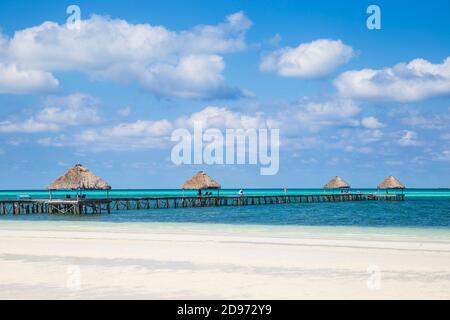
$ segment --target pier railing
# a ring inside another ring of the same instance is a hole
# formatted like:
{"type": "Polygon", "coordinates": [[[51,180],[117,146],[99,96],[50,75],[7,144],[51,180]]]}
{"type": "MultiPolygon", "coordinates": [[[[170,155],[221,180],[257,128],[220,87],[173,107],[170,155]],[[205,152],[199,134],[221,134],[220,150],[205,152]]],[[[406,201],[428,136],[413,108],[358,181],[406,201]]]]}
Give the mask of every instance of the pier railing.
{"type": "Polygon", "coordinates": [[[343,193],[341,194],[309,194],[287,195],[258,195],[232,196],[172,197],[115,198],[83,199],[37,199],[15,200],[4,200],[0,201],[0,215],[13,214],[13,215],[42,213],[53,214],[94,214],[109,213],[117,210],[143,210],[177,208],[210,207],[225,206],[269,205],[278,204],[303,203],[337,202],[358,201],[404,201],[404,194],[381,194],[343,193]]]}

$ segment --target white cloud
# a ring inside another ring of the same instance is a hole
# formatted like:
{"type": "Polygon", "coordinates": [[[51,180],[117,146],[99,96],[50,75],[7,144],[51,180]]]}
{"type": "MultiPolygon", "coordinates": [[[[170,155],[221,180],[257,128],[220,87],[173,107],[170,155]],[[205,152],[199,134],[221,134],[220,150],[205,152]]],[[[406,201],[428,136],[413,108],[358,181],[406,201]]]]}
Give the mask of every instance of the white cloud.
{"type": "MultiPolygon", "coordinates": [[[[192,131],[195,124],[202,123],[203,129],[216,128],[223,132],[228,129],[279,128],[281,136],[281,144],[289,150],[319,150],[323,152],[334,150],[363,154],[379,151],[381,147],[386,153],[390,145],[398,151],[398,146],[416,146],[421,145],[418,132],[409,130],[399,131],[380,130],[385,127],[382,122],[373,116],[361,117],[361,108],[352,100],[337,99],[324,101],[316,101],[305,98],[304,100],[287,106],[279,106],[282,111],[268,115],[254,110],[249,112],[235,110],[225,107],[207,106],[197,112],[171,119],[142,119],[126,121],[116,124],[101,124],[101,126],[88,126],[84,128],[69,128],[68,125],[79,123],[73,119],[62,124],[54,114],[63,114],[64,108],[53,113],[41,112],[31,118],[36,129],[27,129],[28,132],[59,131],[59,135],[50,134],[45,137],[40,136],[37,141],[41,146],[64,147],[73,147],[79,150],[100,151],[146,150],[167,148],[171,146],[170,136],[175,129],[184,128],[192,131]],[[36,119],[40,120],[38,128],[36,119]]],[[[11,129],[12,123],[3,123],[3,131],[25,131],[24,126],[11,129]]],[[[65,97],[65,105],[90,105],[72,102],[84,100],[65,97]]],[[[59,105],[56,97],[51,103],[47,101],[44,109],[59,105]]]]}
{"type": "Polygon", "coordinates": [[[361,111],[357,104],[350,100],[346,100],[336,99],[338,100],[318,101],[303,101],[292,106],[281,112],[278,116],[279,123],[282,123],[284,130],[289,130],[295,132],[306,130],[315,132],[327,127],[332,127],[346,126],[354,127],[359,126],[359,121],[355,118],[361,111]]]}
{"type": "Polygon", "coordinates": [[[273,47],[279,47],[280,43],[282,39],[281,35],[277,33],[272,37],[268,39],[267,38],[264,42],[273,47]]]}
{"type": "Polygon", "coordinates": [[[82,94],[72,94],[74,95],[49,97],[44,104],[44,108],[34,116],[25,120],[13,120],[0,121],[0,133],[28,133],[51,132],[60,131],[63,126],[81,126],[98,122],[101,120],[98,114],[98,101],[94,98],[90,96],[82,94]]]}
{"type": "Polygon", "coordinates": [[[41,146],[66,148],[71,147],[81,151],[113,151],[122,152],[126,150],[149,150],[169,148],[172,144],[170,138],[174,129],[184,128],[192,131],[196,124],[201,123],[204,130],[208,128],[216,128],[224,132],[225,129],[243,129],[276,128],[280,129],[282,145],[290,150],[337,150],[357,154],[364,154],[376,151],[376,147],[383,145],[386,136],[396,140],[400,145],[407,146],[418,145],[416,132],[403,131],[402,135],[385,133],[378,129],[384,126],[377,118],[370,116],[360,119],[361,109],[355,101],[339,99],[324,101],[316,101],[305,98],[304,100],[288,106],[280,106],[282,111],[269,115],[254,110],[249,112],[233,110],[227,107],[207,106],[197,112],[171,119],[141,119],[113,124],[97,123],[101,121],[97,109],[99,102],[94,98],[81,94],[77,94],[64,97],[52,97],[45,100],[43,109],[24,121],[7,121],[0,124],[0,133],[22,132],[26,133],[59,132],[55,134],[41,135],[35,141],[41,146]],[[83,121],[83,115],[87,115],[88,120],[83,121]]]}
{"type": "Polygon", "coordinates": [[[331,131],[328,136],[322,135],[324,138],[320,145],[313,147],[333,150],[336,149],[342,151],[353,153],[367,154],[375,151],[378,142],[382,140],[384,134],[381,130],[373,129],[366,129],[359,127],[355,127],[351,128],[344,128],[340,129],[330,128],[331,131]]]}
{"type": "Polygon", "coordinates": [[[433,64],[423,59],[415,59],[407,64],[403,63],[398,64],[391,68],[386,68],[381,70],[365,69],[344,72],[333,82],[342,96],[354,98],[375,99],[379,100],[403,102],[411,102],[418,101],[438,96],[450,94],[450,57],[447,57],[442,64],[433,64]]]}
{"type": "Polygon", "coordinates": [[[72,136],[61,135],[54,137],[47,137],[38,140],[38,143],[45,146],[54,146],[58,147],[71,146],[94,149],[98,151],[111,150],[120,150],[147,149],[163,148],[171,145],[170,139],[173,129],[180,128],[192,129],[194,124],[198,122],[202,124],[204,129],[209,128],[217,128],[222,130],[227,128],[234,129],[266,128],[276,123],[259,112],[253,115],[248,115],[230,110],[225,107],[208,106],[200,111],[184,117],[180,117],[171,121],[166,119],[162,119],[154,121],[148,120],[139,120],[132,122],[126,122],[113,126],[96,129],[85,130],[72,136]]]}
{"type": "Polygon", "coordinates": [[[50,146],[55,147],[63,147],[73,145],[73,142],[70,137],[63,134],[57,136],[41,138],[36,141],[40,145],[48,147],[50,146]]]}
{"type": "MultiPolygon", "coordinates": [[[[143,147],[151,147],[146,139],[162,138],[166,139],[170,138],[172,130],[176,128],[185,128],[192,129],[195,123],[201,123],[204,128],[235,129],[246,129],[276,127],[280,124],[275,120],[257,112],[250,115],[239,112],[233,111],[225,107],[209,106],[188,116],[182,116],[172,120],[163,119],[157,120],[137,120],[133,122],[123,122],[116,125],[103,127],[102,129],[87,129],[75,135],[74,139],[61,134],[54,138],[39,139],[39,143],[43,145],[52,145],[53,140],[57,146],[67,145],[91,143],[95,142],[126,146],[128,144],[135,146],[137,142],[132,142],[133,138],[145,139],[137,144],[143,147]]],[[[41,111],[27,120],[15,121],[6,121],[0,122],[0,132],[6,133],[15,132],[32,133],[50,131],[59,131],[68,126],[84,126],[101,121],[98,111],[99,102],[93,97],[82,94],[74,94],[67,96],[58,96],[47,98],[41,111]]]]}
{"type": "Polygon", "coordinates": [[[164,119],[165,120],[153,121],[143,120],[139,120],[135,122],[127,123],[122,123],[107,129],[101,135],[106,135],[112,137],[128,137],[157,136],[162,136],[169,135],[172,130],[172,125],[169,121],[164,119]]]}
{"type": "Polygon", "coordinates": [[[33,133],[53,131],[59,131],[59,126],[55,124],[51,123],[44,123],[37,121],[33,119],[29,119],[21,122],[3,121],[0,122],[0,133],[33,133]]]}
{"type": "Polygon", "coordinates": [[[417,139],[418,137],[417,133],[413,131],[407,130],[405,130],[402,134],[402,135],[398,143],[402,146],[417,146],[419,143],[417,139]]]}
{"type": "MultiPolygon", "coordinates": [[[[367,129],[369,130],[364,130],[360,132],[356,135],[360,143],[370,143],[380,141],[383,137],[384,135],[382,131],[377,129],[367,129]]],[[[349,140],[351,140],[352,136],[348,136],[349,140]]]]}
{"type": "Polygon", "coordinates": [[[118,111],[117,113],[121,116],[125,117],[129,116],[132,110],[131,107],[127,106],[128,107],[125,107],[119,110],[118,111]]]}
{"type": "Polygon", "coordinates": [[[348,62],[354,56],[354,52],[351,46],[343,44],[341,40],[320,39],[308,43],[304,43],[295,48],[285,47],[263,57],[260,64],[260,70],[268,72],[276,72],[281,76],[287,77],[314,78],[321,77],[330,74],[338,67],[348,62]]]}
{"type": "Polygon", "coordinates": [[[164,27],[147,24],[131,24],[124,20],[109,18],[95,15],[86,20],[82,20],[80,30],[73,30],[53,22],[46,22],[37,26],[17,31],[11,39],[4,40],[3,51],[4,60],[14,63],[28,70],[41,70],[48,77],[53,78],[48,72],[61,71],[76,71],[84,73],[97,80],[126,81],[136,82],[146,89],[158,95],[205,99],[210,98],[231,98],[244,95],[243,91],[229,87],[225,84],[222,73],[225,67],[221,54],[238,51],[246,49],[245,34],[252,23],[241,11],[227,17],[226,21],[217,25],[202,25],[189,30],[175,32],[164,27]]]}
{"type": "Polygon", "coordinates": [[[253,115],[248,115],[230,110],[224,107],[208,106],[202,110],[193,114],[188,117],[180,117],[175,122],[177,127],[188,128],[192,128],[196,122],[197,123],[201,124],[203,128],[236,129],[247,129],[266,128],[273,127],[278,125],[275,120],[266,117],[261,113],[256,113],[253,115]]]}
{"type": "Polygon", "coordinates": [[[43,146],[50,147],[75,147],[84,150],[88,150],[97,152],[106,151],[119,151],[145,149],[158,149],[170,146],[170,135],[155,134],[154,130],[149,122],[146,126],[147,133],[143,133],[139,135],[131,130],[127,132],[124,130],[120,133],[116,132],[113,136],[108,133],[111,128],[82,130],[82,132],[71,135],[62,134],[57,136],[46,137],[38,139],[37,143],[43,146]]]}
{"type": "Polygon", "coordinates": [[[110,150],[120,151],[124,150],[143,149],[154,149],[168,147],[172,130],[172,123],[167,120],[163,119],[158,121],[138,120],[134,122],[123,123],[110,127],[97,130],[93,129],[85,130],[69,138],[65,137],[59,138],[54,141],[50,140],[46,141],[48,145],[57,146],[75,146],[99,151],[110,150]]]}
{"type": "Polygon", "coordinates": [[[320,101],[311,101],[307,99],[286,108],[280,112],[275,118],[280,124],[283,145],[290,149],[305,149],[328,150],[336,149],[347,152],[364,154],[376,151],[375,146],[381,142],[387,135],[381,130],[384,126],[378,119],[372,116],[366,117],[361,120],[359,118],[362,109],[353,100],[339,99],[320,101]]]}
{"type": "Polygon", "coordinates": [[[99,122],[100,118],[98,111],[99,102],[94,98],[90,96],[82,94],[74,94],[66,96],[50,97],[46,100],[44,109],[37,114],[37,120],[41,122],[71,125],[82,125],[99,122]]]}
{"type": "Polygon", "coordinates": [[[11,94],[26,94],[35,92],[50,91],[57,89],[59,85],[58,81],[51,73],[43,71],[19,68],[14,64],[4,64],[0,63],[0,94],[8,93],[11,94]]]}
{"type": "Polygon", "coordinates": [[[434,156],[433,160],[440,161],[450,162],[450,150],[445,150],[434,156]]]}
{"type": "Polygon", "coordinates": [[[344,151],[352,153],[358,153],[367,154],[373,152],[373,149],[369,147],[365,146],[359,147],[352,145],[346,145],[343,149],[344,151]]]}
{"type": "Polygon", "coordinates": [[[222,57],[217,55],[190,55],[181,57],[177,65],[172,65],[166,64],[154,66],[145,70],[137,70],[136,75],[138,80],[144,88],[150,90],[158,95],[165,96],[175,95],[180,97],[197,99],[218,98],[229,98],[247,95],[243,91],[235,88],[225,87],[222,73],[225,68],[225,64],[222,57]]]}
{"type": "Polygon", "coordinates": [[[361,123],[364,128],[371,129],[379,129],[384,127],[384,123],[383,125],[376,117],[370,116],[371,117],[366,117],[361,120],[361,123]]]}
{"type": "Polygon", "coordinates": [[[423,112],[418,109],[412,109],[411,107],[405,108],[394,109],[390,114],[391,117],[397,119],[401,119],[401,123],[414,128],[418,128],[422,129],[443,131],[445,130],[450,131],[450,109],[446,112],[441,112],[437,113],[432,110],[426,110],[426,112],[423,112]]]}

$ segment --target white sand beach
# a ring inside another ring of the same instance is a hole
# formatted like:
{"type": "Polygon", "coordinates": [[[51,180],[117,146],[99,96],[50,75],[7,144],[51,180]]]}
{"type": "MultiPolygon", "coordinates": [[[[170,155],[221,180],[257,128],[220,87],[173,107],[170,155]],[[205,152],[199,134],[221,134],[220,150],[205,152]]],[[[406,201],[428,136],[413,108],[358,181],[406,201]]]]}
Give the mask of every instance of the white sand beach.
{"type": "Polygon", "coordinates": [[[132,299],[353,299],[450,299],[450,233],[447,229],[437,232],[379,229],[319,228],[201,225],[190,224],[63,222],[0,221],[0,299],[102,299],[109,298],[132,299]]]}

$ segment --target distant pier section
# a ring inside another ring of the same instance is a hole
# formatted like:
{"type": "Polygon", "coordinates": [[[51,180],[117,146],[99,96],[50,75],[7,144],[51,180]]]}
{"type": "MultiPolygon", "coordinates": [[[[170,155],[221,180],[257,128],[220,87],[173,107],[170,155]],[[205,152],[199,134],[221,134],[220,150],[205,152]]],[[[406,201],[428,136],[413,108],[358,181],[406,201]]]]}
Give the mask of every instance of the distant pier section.
{"type": "Polygon", "coordinates": [[[159,197],[127,198],[109,198],[75,199],[71,200],[65,199],[38,199],[0,200],[0,215],[13,214],[11,215],[30,214],[71,214],[75,215],[84,214],[94,214],[111,213],[112,211],[141,210],[206,207],[235,206],[266,205],[283,204],[337,202],[362,201],[404,201],[404,194],[388,194],[376,193],[372,194],[354,193],[343,193],[339,194],[309,194],[287,195],[262,195],[228,196],[219,196],[159,197]]]}

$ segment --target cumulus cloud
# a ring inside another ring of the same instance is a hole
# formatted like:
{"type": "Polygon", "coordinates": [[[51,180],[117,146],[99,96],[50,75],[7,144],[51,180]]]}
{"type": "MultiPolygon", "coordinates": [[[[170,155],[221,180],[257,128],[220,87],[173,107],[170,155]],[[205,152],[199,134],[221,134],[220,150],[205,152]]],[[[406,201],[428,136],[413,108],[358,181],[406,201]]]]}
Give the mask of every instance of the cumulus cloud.
{"type": "Polygon", "coordinates": [[[46,99],[45,106],[38,114],[36,118],[40,122],[70,125],[83,125],[91,123],[95,123],[100,121],[100,117],[98,113],[99,101],[91,96],[83,94],[73,94],[66,96],[53,96],[46,99]]]}
{"type": "Polygon", "coordinates": [[[422,59],[416,59],[408,63],[400,63],[391,68],[387,68],[379,70],[367,69],[348,71],[341,74],[334,82],[334,84],[342,96],[354,98],[372,99],[401,102],[411,102],[418,101],[438,96],[446,95],[450,95],[450,56],[440,64],[433,64],[426,60],[422,59]]]}
{"type": "Polygon", "coordinates": [[[129,81],[136,82],[142,87],[158,95],[203,99],[214,98],[232,98],[245,95],[244,91],[226,86],[222,73],[224,69],[223,54],[246,49],[245,35],[252,23],[241,11],[227,17],[225,22],[217,25],[202,25],[189,30],[175,32],[164,27],[147,24],[131,24],[124,20],[116,19],[95,15],[86,20],[81,21],[81,29],[74,30],[53,22],[45,22],[37,26],[17,31],[12,38],[3,40],[2,56],[5,61],[19,65],[25,70],[40,70],[48,81],[56,81],[50,73],[57,71],[76,71],[84,73],[95,79],[123,82],[129,81]]]}
{"type": "Polygon", "coordinates": [[[267,117],[262,113],[256,113],[252,115],[243,114],[243,113],[230,110],[224,107],[208,106],[202,110],[193,114],[188,117],[180,117],[175,122],[176,126],[184,128],[193,128],[196,123],[201,124],[202,128],[237,129],[247,129],[268,128],[273,127],[278,125],[276,120],[267,117]]]}
{"type": "Polygon", "coordinates": [[[398,140],[399,145],[404,146],[417,146],[419,143],[417,139],[418,137],[417,133],[413,131],[408,130],[404,130],[406,131],[403,131],[402,135],[399,141],[398,140]]]}
{"type": "Polygon", "coordinates": [[[88,124],[99,122],[101,119],[98,113],[98,108],[99,102],[94,98],[90,96],[82,94],[72,94],[74,95],[49,97],[45,102],[43,109],[29,119],[21,120],[12,120],[0,121],[0,133],[27,133],[52,132],[59,131],[65,126],[82,126],[88,124]]]}
{"type": "Polygon", "coordinates": [[[383,125],[376,117],[370,116],[371,117],[366,117],[361,120],[361,125],[364,127],[368,129],[379,129],[384,127],[384,123],[383,125]]]}
{"type": "Polygon", "coordinates": [[[414,109],[410,107],[404,107],[402,108],[394,109],[390,114],[393,118],[400,119],[401,123],[416,129],[422,129],[442,131],[450,131],[450,108],[445,112],[436,112],[433,110],[427,110],[424,112],[419,109],[414,109]]]}
{"type": "Polygon", "coordinates": [[[287,77],[310,78],[315,78],[328,75],[340,66],[348,62],[354,55],[354,51],[351,46],[346,45],[340,40],[320,39],[308,43],[304,43],[295,48],[287,47],[277,50],[263,57],[260,64],[260,71],[275,72],[281,76],[287,77]]]}
{"type": "Polygon", "coordinates": [[[37,121],[34,119],[29,119],[19,122],[10,121],[8,120],[4,121],[0,121],[0,133],[35,133],[42,132],[57,131],[59,130],[59,126],[55,124],[51,123],[45,123],[37,121]]]}
{"type": "Polygon", "coordinates": [[[158,121],[138,120],[135,122],[127,123],[123,123],[104,130],[104,135],[115,137],[131,137],[154,136],[162,136],[170,134],[172,127],[172,123],[167,120],[163,119],[158,121]]]}
{"type": "Polygon", "coordinates": [[[119,110],[118,111],[117,113],[121,116],[125,117],[129,116],[132,110],[131,107],[127,106],[128,107],[125,107],[119,110]]]}
{"type": "Polygon", "coordinates": [[[283,124],[283,129],[291,131],[304,131],[304,130],[316,132],[324,128],[332,126],[337,127],[354,127],[359,126],[360,123],[356,117],[361,111],[360,107],[355,102],[348,100],[336,99],[338,100],[314,101],[302,101],[294,104],[290,107],[280,112],[278,116],[279,122],[283,124]]]}
{"type": "Polygon", "coordinates": [[[225,107],[209,106],[200,111],[187,116],[177,118],[173,120],[164,119],[156,120],[139,120],[131,122],[125,122],[112,126],[105,127],[101,129],[88,129],[71,136],[61,135],[54,137],[39,138],[38,143],[44,146],[53,146],[57,147],[72,146],[83,148],[91,148],[95,146],[95,151],[114,150],[124,150],[147,149],[163,148],[171,145],[170,138],[173,130],[179,128],[192,129],[195,123],[201,123],[204,129],[210,128],[225,129],[242,129],[265,128],[276,124],[272,120],[260,113],[250,115],[239,112],[233,111],[225,107]]]}
{"type": "Polygon", "coordinates": [[[58,81],[51,73],[37,70],[18,68],[16,64],[4,64],[0,63],[0,94],[8,93],[11,94],[26,94],[36,92],[51,91],[57,89],[59,85],[58,81]]]}
{"type": "MultiPolygon", "coordinates": [[[[247,112],[234,110],[221,106],[207,106],[197,112],[171,119],[136,119],[113,124],[97,124],[102,120],[99,114],[99,102],[94,98],[81,94],[60,97],[51,97],[45,100],[43,108],[28,119],[20,121],[5,121],[0,123],[0,132],[6,133],[19,132],[25,133],[48,132],[53,133],[46,136],[40,135],[36,142],[42,146],[57,147],[74,147],[81,150],[104,151],[110,150],[114,151],[167,148],[172,145],[170,138],[173,131],[180,128],[191,130],[200,123],[204,129],[215,128],[223,132],[227,129],[258,129],[267,128],[280,129],[281,137],[281,144],[293,149],[313,149],[317,148],[336,149],[357,153],[367,153],[375,150],[369,144],[380,142],[385,136],[379,129],[384,125],[376,118],[371,116],[360,119],[361,108],[354,101],[341,99],[318,101],[307,99],[285,106],[280,106],[281,111],[269,115],[258,111],[247,112]]],[[[396,136],[401,145],[416,145],[417,135],[405,132],[402,137],[396,136]]]]}
{"type": "Polygon", "coordinates": [[[357,134],[358,139],[360,142],[367,143],[375,142],[380,141],[383,137],[384,135],[382,131],[377,129],[370,129],[368,130],[364,130],[361,132],[357,134]]]}
{"type": "Polygon", "coordinates": [[[442,151],[433,157],[433,160],[440,161],[450,162],[450,150],[444,150],[442,151]]]}
{"type": "Polygon", "coordinates": [[[355,101],[346,99],[336,99],[317,101],[306,99],[293,104],[279,112],[275,118],[280,125],[280,132],[282,136],[282,144],[290,149],[310,149],[331,150],[336,149],[347,152],[364,154],[374,152],[376,146],[383,142],[389,135],[380,130],[386,126],[375,117],[371,116],[360,118],[362,109],[355,101]]]}
{"type": "Polygon", "coordinates": [[[110,150],[115,151],[164,148],[170,145],[170,131],[166,131],[172,126],[167,120],[155,121],[138,120],[137,122],[123,123],[116,126],[108,127],[104,127],[100,129],[88,129],[72,134],[61,134],[37,139],[37,144],[48,147],[73,147],[98,152],[110,150]]]}
{"type": "Polygon", "coordinates": [[[144,72],[136,70],[136,76],[143,87],[161,96],[170,96],[173,92],[177,96],[187,98],[202,99],[213,98],[232,98],[247,95],[242,90],[225,86],[222,73],[225,68],[225,64],[222,57],[217,55],[196,55],[181,57],[177,65],[167,65],[169,64],[154,66],[144,72]]]}

